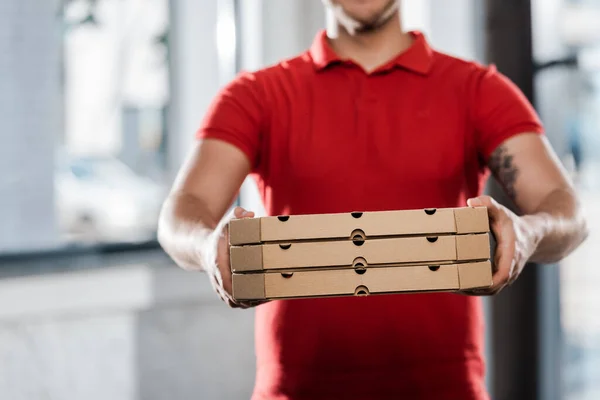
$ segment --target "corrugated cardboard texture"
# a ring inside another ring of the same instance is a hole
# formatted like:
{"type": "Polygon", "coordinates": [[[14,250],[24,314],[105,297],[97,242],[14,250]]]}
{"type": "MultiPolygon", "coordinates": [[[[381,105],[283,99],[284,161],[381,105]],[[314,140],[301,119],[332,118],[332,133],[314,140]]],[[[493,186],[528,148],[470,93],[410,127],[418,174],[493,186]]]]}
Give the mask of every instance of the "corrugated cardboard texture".
{"type": "Polygon", "coordinates": [[[474,235],[459,235],[455,236],[456,240],[457,260],[481,260],[490,259],[490,251],[491,253],[489,234],[478,234],[474,235]]]}
{"type": "Polygon", "coordinates": [[[490,231],[486,208],[458,208],[456,209],[416,210],[311,215],[298,215],[281,218],[277,217],[267,217],[252,219],[233,220],[230,225],[230,241],[231,245],[254,244],[266,242],[296,241],[314,239],[334,239],[349,238],[354,230],[361,230],[368,237],[419,235],[482,233],[490,231]],[[247,221],[258,221],[252,223],[247,221]]]}
{"type": "Polygon", "coordinates": [[[303,297],[338,295],[354,295],[358,286],[364,286],[370,294],[410,291],[449,290],[457,290],[459,286],[457,269],[456,265],[441,266],[437,271],[431,271],[428,266],[408,267],[399,267],[368,269],[361,276],[353,270],[342,270],[308,271],[297,272],[290,278],[284,278],[280,273],[265,273],[265,293],[268,298],[303,297]]]}
{"type": "Polygon", "coordinates": [[[369,268],[362,274],[358,274],[352,269],[296,271],[292,274],[283,274],[276,272],[269,272],[254,274],[233,274],[233,288],[234,298],[238,300],[254,300],[356,295],[358,290],[364,290],[369,294],[446,291],[450,292],[489,287],[492,283],[492,270],[490,261],[483,262],[442,265],[438,268],[425,266],[404,266],[373,268],[369,268]]]}
{"type": "MultiPolygon", "coordinates": [[[[469,265],[450,264],[432,268],[427,266],[389,267],[367,269],[363,274],[358,274],[353,270],[318,270],[294,272],[291,276],[274,272],[233,275],[233,286],[234,298],[238,300],[254,300],[360,295],[359,291],[370,294],[446,291],[452,292],[458,291],[461,286],[459,279],[459,267],[465,267],[469,265]]],[[[476,274],[483,275],[481,270],[486,266],[482,263],[473,264],[474,268],[466,273],[467,279],[471,279],[476,274]]],[[[465,286],[470,288],[481,287],[474,284],[465,286]]]]}
{"type": "Polygon", "coordinates": [[[321,242],[305,242],[282,245],[276,244],[267,244],[255,246],[231,247],[231,264],[233,272],[244,272],[264,270],[293,269],[325,267],[350,267],[357,258],[363,258],[368,265],[408,263],[443,263],[461,261],[488,259],[490,254],[488,234],[479,234],[461,236],[451,235],[435,237],[399,237],[395,238],[367,240],[359,247],[349,240],[321,242]],[[256,251],[262,251],[262,261],[260,256],[256,251]]]}
{"type": "Polygon", "coordinates": [[[263,269],[263,250],[262,246],[256,245],[250,246],[242,246],[240,247],[230,246],[230,264],[233,272],[240,272],[259,271],[263,269]]]}
{"type": "Polygon", "coordinates": [[[265,285],[264,274],[234,274],[232,277],[232,287],[233,291],[232,295],[235,299],[240,300],[263,299],[265,298],[265,285]]]}
{"type": "Polygon", "coordinates": [[[249,244],[256,243],[260,243],[261,239],[261,231],[260,227],[261,223],[261,218],[244,218],[242,219],[234,219],[229,222],[229,241],[231,245],[249,244]]]}
{"type": "Polygon", "coordinates": [[[460,289],[463,290],[481,288],[486,288],[492,286],[492,268],[490,260],[485,262],[466,264],[459,264],[458,266],[460,289]]]}

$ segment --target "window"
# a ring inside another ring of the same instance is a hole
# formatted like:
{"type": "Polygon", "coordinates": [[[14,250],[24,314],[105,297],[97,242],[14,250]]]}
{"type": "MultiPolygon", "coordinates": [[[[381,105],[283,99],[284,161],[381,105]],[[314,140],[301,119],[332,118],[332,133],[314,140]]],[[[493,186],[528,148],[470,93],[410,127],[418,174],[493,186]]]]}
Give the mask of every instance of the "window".
{"type": "Polygon", "coordinates": [[[31,7],[19,6],[20,2],[10,2],[0,10],[0,122],[0,257],[76,248],[85,251],[90,247],[117,249],[156,246],[156,231],[159,212],[175,173],[195,140],[194,134],[205,110],[220,86],[234,77],[239,63],[237,21],[238,2],[233,0],[196,1],[144,0],[34,0],[31,7]]]}
{"type": "MultiPolygon", "coordinates": [[[[596,262],[600,256],[598,247],[600,226],[600,211],[597,206],[600,202],[600,56],[593,67],[582,65],[577,72],[577,105],[569,116],[565,128],[570,153],[567,161],[573,174],[580,197],[588,217],[588,223],[591,234],[586,243],[562,264],[560,272],[561,280],[561,311],[563,332],[564,386],[564,398],[576,400],[596,399],[600,397],[600,320],[597,315],[600,304],[600,296],[598,290],[600,279],[596,262]]],[[[597,44],[600,51],[600,39],[597,44]]],[[[586,50],[581,49],[580,56],[586,50]]]]}
{"type": "Polygon", "coordinates": [[[157,217],[166,192],[166,158],[167,116],[169,101],[169,0],[64,0],[60,2],[38,2],[32,7],[2,7],[0,21],[5,28],[0,34],[0,49],[4,55],[0,64],[0,115],[4,128],[0,138],[1,158],[0,183],[0,255],[104,243],[137,243],[155,240],[157,217]],[[57,14],[56,3],[62,6],[57,14]]]}
{"type": "Polygon", "coordinates": [[[65,3],[63,16],[64,48],[64,84],[65,112],[64,135],[57,143],[55,186],[56,219],[60,234],[67,243],[80,242],[134,242],[154,239],[159,210],[166,191],[165,182],[165,164],[166,118],[169,96],[168,61],[168,0],[70,0],[65,3]]]}
{"type": "Polygon", "coordinates": [[[547,127],[550,139],[575,182],[577,190],[588,216],[588,223],[591,234],[586,243],[560,265],[560,310],[561,328],[561,354],[562,398],[572,400],[600,399],[600,321],[598,317],[600,277],[597,266],[600,251],[598,247],[600,227],[600,129],[600,29],[597,22],[600,17],[600,3],[596,1],[553,0],[549,1],[535,0],[534,5],[534,51],[536,60],[540,63],[554,66],[540,71],[536,80],[536,93],[541,115],[547,127]]]}

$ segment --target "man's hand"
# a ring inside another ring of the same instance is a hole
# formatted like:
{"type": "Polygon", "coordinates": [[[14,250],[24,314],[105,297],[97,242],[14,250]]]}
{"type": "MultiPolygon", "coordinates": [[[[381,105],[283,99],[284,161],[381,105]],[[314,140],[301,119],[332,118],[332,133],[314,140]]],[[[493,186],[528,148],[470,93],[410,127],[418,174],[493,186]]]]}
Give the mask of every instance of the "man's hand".
{"type": "MultiPolygon", "coordinates": [[[[230,261],[230,250],[228,228],[228,223],[224,228],[218,239],[216,257],[216,264],[212,263],[212,267],[206,270],[214,290],[220,297],[223,301],[233,308],[247,308],[257,306],[263,302],[239,302],[235,301],[232,295],[232,275],[230,261]]],[[[233,212],[233,218],[252,218],[255,216],[254,212],[248,211],[240,207],[236,207],[233,212]]]]}
{"type": "Polygon", "coordinates": [[[189,271],[205,271],[214,289],[224,302],[233,307],[252,307],[260,302],[236,302],[232,295],[232,280],[229,256],[228,222],[233,218],[243,218],[254,217],[254,213],[245,210],[239,207],[229,213],[230,205],[236,197],[243,182],[251,170],[250,160],[244,152],[235,146],[223,141],[214,139],[205,139],[195,145],[181,170],[161,211],[158,227],[158,239],[165,252],[182,268],[189,271]]]}
{"type": "Polygon", "coordinates": [[[519,217],[511,211],[488,196],[482,196],[473,199],[469,199],[467,203],[469,207],[487,207],[490,221],[490,228],[495,237],[497,244],[493,264],[494,271],[492,287],[485,289],[468,291],[467,294],[486,295],[495,295],[507,286],[512,284],[519,276],[528,260],[535,251],[539,242],[537,235],[530,227],[528,216],[519,217]]]}

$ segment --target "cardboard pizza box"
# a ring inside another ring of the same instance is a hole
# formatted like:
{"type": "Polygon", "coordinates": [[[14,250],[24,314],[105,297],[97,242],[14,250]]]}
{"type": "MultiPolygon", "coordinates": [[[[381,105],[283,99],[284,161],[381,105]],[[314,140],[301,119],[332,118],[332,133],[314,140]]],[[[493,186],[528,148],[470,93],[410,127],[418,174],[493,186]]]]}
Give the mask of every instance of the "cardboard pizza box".
{"type": "Polygon", "coordinates": [[[482,234],[431,236],[399,237],[380,239],[364,239],[310,242],[305,242],[236,246],[230,247],[230,260],[232,272],[239,273],[267,270],[283,270],[287,269],[352,267],[360,263],[364,266],[407,263],[450,263],[459,261],[490,260],[490,244],[489,233],[482,234]]]}
{"type": "Polygon", "coordinates": [[[306,270],[282,273],[272,272],[233,275],[233,297],[237,300],[265,300],[339,296],[362,296],[372,294],[385,294],[415,292],[436,292],[441,291],[454,292],[464,290],[486,288],[492,286],[492,269],[490,261],[432,266],[423,265],[382,267],[359,270],[348,269],[326,270],[306,270]]]}
{"type": "Polygon", "coordinates": [[[342,239],[352,237],[354,233],[359,232],[369,238],[387,236],[461,234],[484,233],[489,231],[488,210],[484,207],[472,208],[457,208],[390,211],[302,215],[236,219],[229,222],[230,245],[241,245],[305,240],[330,239],[342,239]]]}

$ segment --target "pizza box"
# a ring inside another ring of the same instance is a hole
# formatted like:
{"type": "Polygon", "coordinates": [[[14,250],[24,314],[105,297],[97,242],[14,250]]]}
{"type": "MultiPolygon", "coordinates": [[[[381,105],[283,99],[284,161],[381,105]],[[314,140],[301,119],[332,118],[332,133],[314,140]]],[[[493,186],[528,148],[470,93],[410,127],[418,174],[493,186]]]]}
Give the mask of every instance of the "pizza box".
{"type": "Polygon", "coordinates": [[[269,300],[337,296],[362,296],[374,294],[384,294],[426,292],[453,292],[491,287],[492,283],[492,269],[490,261],[437,265],[391,266],[377,268],[355,269],[305,270],[285,272],[266,272],[246,274],[233,274],[233,297],[237,300],[269,300]]]}
{"type": "Polygon", "coordinates": [[[466,234],[489,232],[488,210],[484,207],[472,208],[471,207],[457,208],[365,212],[281,216],[235,219],[229,222],[229,240],[231,245],[241,245],[309,240],[347,239],[359,234],[369,238],[389,236],[418,235],[466,234]]]}
{"type": "Polygon", "coordinates": [[[279,270],[312,268],[350,268],[359,264],[363,266],[410,263],[452,263],[462,261],[485,260],[490,259],[490,237],[488,233],[480,234],[401,237],[374,239],[363,239],[309,242],[275,243],[258,245],[232,246],[230,250],[230,262],[233,273],[243,273],[267,270],[279,270]]]}

